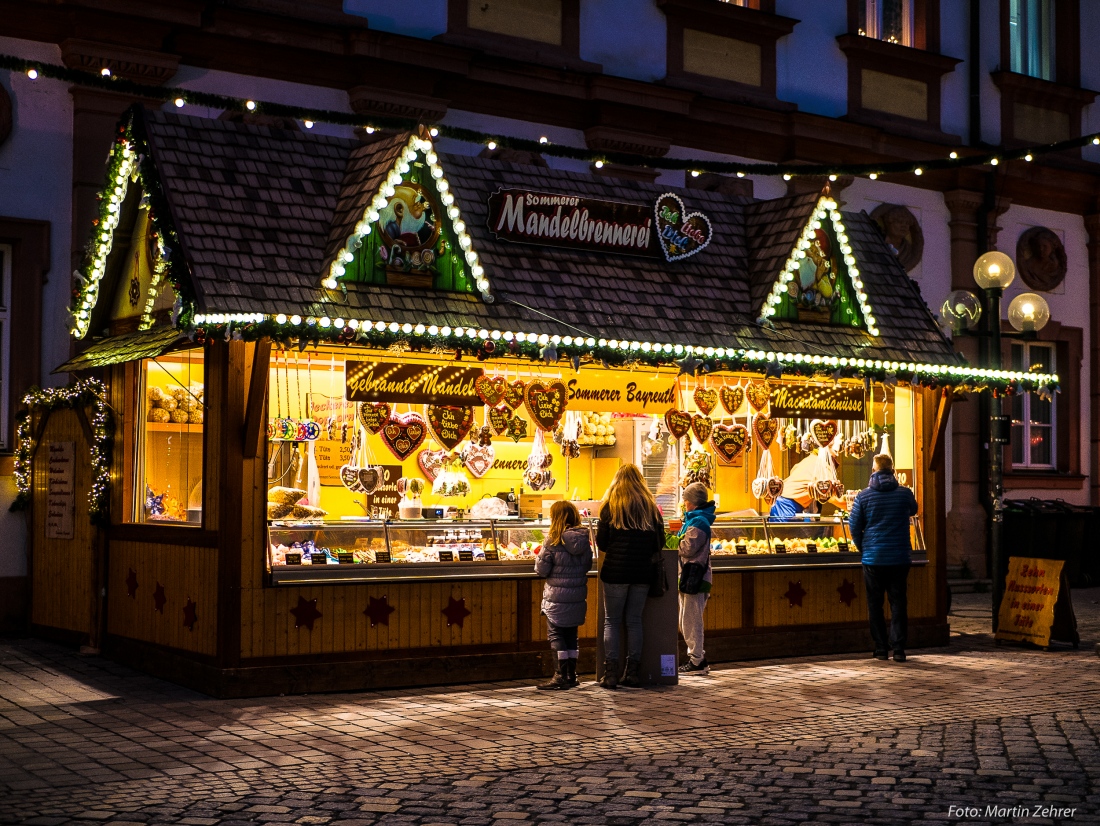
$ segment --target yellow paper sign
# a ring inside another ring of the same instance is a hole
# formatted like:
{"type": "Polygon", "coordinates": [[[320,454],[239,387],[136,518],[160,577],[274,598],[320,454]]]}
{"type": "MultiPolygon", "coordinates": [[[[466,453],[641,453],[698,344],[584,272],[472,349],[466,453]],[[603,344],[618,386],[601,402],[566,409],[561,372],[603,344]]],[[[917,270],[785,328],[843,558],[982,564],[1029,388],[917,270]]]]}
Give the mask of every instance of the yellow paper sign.
{"type": "Polygon", "coordinates": [[[1059,596],[1060,575],[1065,562],[1056,560],[1010,557],[1004,596],[1001,602],[996,639],[1034,643],[1044,647],[1049,645],[1055,605],[1059,596]]]}
{"type": "Polygon", "coordinates": [[[567,408],[571,410],[643,414],[662,414],[669,408],[676,405],[676,380],[674,374],[651,376],[644,374],[585,369],[573,376],[564,380],[567,388],[567,408]]]}

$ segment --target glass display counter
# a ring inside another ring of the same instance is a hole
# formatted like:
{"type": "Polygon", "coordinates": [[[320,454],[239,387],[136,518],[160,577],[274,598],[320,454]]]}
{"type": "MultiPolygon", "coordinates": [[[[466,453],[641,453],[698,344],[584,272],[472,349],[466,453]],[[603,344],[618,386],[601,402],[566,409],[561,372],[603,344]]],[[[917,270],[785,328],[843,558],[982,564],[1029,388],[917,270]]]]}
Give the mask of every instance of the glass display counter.
{"type": "MultiPolygon", "coordinates": [[[[715,571],[796,567],[808,568],[861,565],[861,554],[851,539],[846,520],[839,516],[824,516],[809,514],[786,520],[773,519],[765,516],[719,517],[712,526],[712,566],[715,571]]],[[[919,516],[910,519],[913,565],[927,564],[927,556],[919,516]]]]}
{"type": "Polygon", "coordinates": [[[272,584],[389,581],[425,579],[535,578],[534,561],[549,527],[548,521],[511,519],[491,520],[403,520],[385,521],[358,519],[320,522],[272,522],[269,528],[267,568],[272,584]]]}

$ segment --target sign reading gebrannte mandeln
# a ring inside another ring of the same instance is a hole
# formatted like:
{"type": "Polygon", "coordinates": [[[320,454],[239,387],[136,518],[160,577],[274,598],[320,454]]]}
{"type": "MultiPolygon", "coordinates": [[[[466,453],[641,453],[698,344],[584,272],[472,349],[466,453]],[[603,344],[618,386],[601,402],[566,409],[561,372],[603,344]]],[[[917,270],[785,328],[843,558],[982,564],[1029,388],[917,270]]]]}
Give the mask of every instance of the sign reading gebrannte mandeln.
{"type": "Polygon", "coordinates": [[[414,404],[465,406],[481,406],[483,403],[475,391],[475,380],[484,373],[481,368],[350,360],[345,363],[346,400],[354,402],[403,402],[414,404]]]}
{"type": "Polygon", "coordinates": [[[770,398],[770,415],[774,418],[811,418],[860,420],[865,418],[865,402],[862,388],[854,387],[831,387],[804,385],[786,385],[773,388],[770,398]]]}
{"type": "Polygon", "coordinates": [[[557,194],[515,189],[501,189],[489,196],[487,226],[494,235],[506,241],[654,257],[661,254],[654,231],[655,214],[651,206],[593,199],[563,194],[557,194]]]}

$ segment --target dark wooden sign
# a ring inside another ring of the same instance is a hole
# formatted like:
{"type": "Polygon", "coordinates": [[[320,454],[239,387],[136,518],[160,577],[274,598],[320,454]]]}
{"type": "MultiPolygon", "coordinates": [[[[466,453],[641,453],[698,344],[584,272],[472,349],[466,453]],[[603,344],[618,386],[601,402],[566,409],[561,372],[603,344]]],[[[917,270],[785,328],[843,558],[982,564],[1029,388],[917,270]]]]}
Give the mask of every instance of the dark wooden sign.
{"type": "Polygon", "coordinates": [[[770,399],[770,418],[838,419],[861,420],[865,418],[865,406],[863,390],[857,387],[832,387],[805,385],[780,385],[772,388],[770,399]]]}
{"type": "Polygon", "coordinates": [[[388,551],[375,551],[375,564],[391,564],[391,553],[388,551]]]}
{"type": "Polygon", "coordinates": [[[346,400],[358,402],[403,402],[414,404],[465,406],[481,406],[482,402],[475,389],[475,382],[483,373],[482,368],[421,364],[349,360],[345,364],[346,400]]]}
{"type": "Polygon", "coordinates": [[[439,562],[455,562],[455,556],[454,551],[446,550],[441,550],[438,552],[439,558],[439,562]]]}

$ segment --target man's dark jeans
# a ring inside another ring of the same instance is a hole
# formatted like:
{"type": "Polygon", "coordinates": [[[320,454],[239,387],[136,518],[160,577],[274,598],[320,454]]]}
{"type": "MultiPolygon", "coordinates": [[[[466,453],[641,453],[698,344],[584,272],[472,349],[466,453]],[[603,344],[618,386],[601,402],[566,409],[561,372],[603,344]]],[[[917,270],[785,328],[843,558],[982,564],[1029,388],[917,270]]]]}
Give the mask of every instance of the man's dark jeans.
{"type": "Polygon", "coordinates": [[[907,580],[910,564],[898,565],[864,565],[863,570],[871,634],[873,638],[876,653],[904,650],[907,642],[907,580]],[[891,621],[888,640],[883,604],[884,596],[888,597],[891,610],[891,621]]]}

